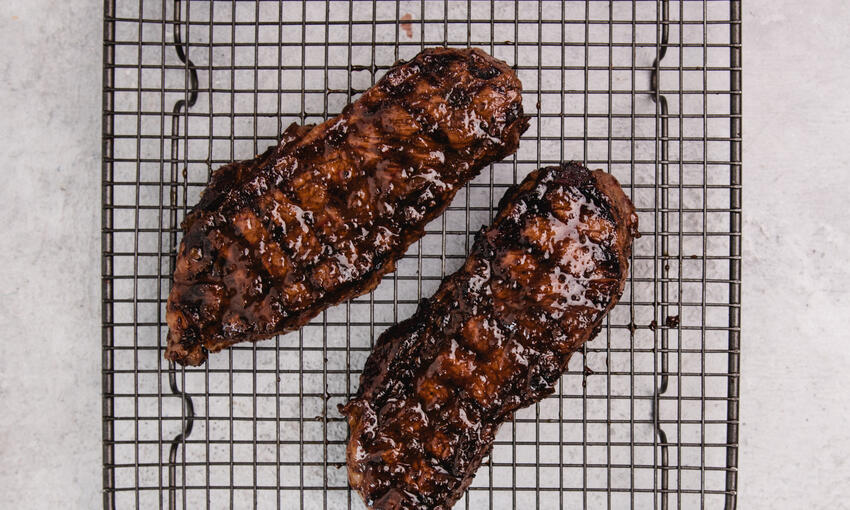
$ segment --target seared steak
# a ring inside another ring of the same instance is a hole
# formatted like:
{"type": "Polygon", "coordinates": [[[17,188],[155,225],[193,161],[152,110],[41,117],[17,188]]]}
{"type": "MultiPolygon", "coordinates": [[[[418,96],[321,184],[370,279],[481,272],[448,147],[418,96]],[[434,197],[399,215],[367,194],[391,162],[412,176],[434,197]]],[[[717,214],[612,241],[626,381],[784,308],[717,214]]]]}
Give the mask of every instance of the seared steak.
{"type": "Polygon", "coordinates": [[[425,225],[444,211],[456,193],[485,166],[514,152],[529,121],[523,116],[520,81],[507,65],[477,49],[434,48],[423,51],[409,62],[396,64],[382,79],[336,117],[314,127],[289,126],[280,144],[253,160],[233,163],[217,170],[199,202],[182,224],[185,234],[180,245],[167,307],[168,343],[165,357],[182,364],[199,365],[211,353],[241,341],[255,341],[298,328],[328,307],[372,290],[412,243],[422,237],[425,225]]]}
{"type": "Polygon", "coordinates": [[[347,458],[350,485],[375,509],[449,509],[470,484],[483,458],[491,451],[497,428],[518,409],[532,404],[552,393],[572,354],[597,333],[607,312],[617,303],[625,285],[633,237],[637,234],[637,217],[633,207],[615,179],[602,171],[590,171],[575,163],[537,170],[506,194],[492,226],[480,232],[463,267],[444,280],[434,296],[421,302],[413,316],[382,333],[362,372],[359,393],[340,411],[348,417],[350,429],[347,458]]]}

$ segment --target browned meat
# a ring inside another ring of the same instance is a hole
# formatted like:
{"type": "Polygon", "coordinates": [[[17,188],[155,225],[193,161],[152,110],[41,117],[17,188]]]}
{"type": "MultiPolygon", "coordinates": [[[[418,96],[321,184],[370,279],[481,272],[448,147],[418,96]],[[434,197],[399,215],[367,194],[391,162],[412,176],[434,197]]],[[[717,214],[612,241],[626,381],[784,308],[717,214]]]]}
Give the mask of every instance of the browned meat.
{"type": "Polygon", "coordinates": [[[633,237],[638,233],[634,208],[614,178],[601,171],[591,172],[575,163],[537,170],[505,195],[493,225],[479,233],[464,267],[444,280],[434,296],[421,302],[415,315],[382,333],[366,363],[357,395],[340,411],[348,417],[350,436],[347,451],[349,481],[372,509],[448,509],[465,492],[483,458],[490,452],[497,430],[518,409],[532,404],[551,394],[571,355],[598,332],[605,314],[617,303],[625,284],[633,237]]]}
{"type": "Polygon", "coordinates": [[[280,145],[251,161],[233,163],[218,170],[200,201],[183,223],[184,231],[167,306],[168,340],[165,358],[194,366],[204,362],[208,351],[214,352],[238,342],[259,340],[300,327],[328,307],[372,290],[410,245],[423,235],[425,225],[444,210],[458,191],[485,166],[514,152],[528,123],[521,106],[521,84],[509,66],[477,49],[426,49],[410,62],[396,64],[381,80],[335,118],[315,127],[289,126],[280,145]]]}

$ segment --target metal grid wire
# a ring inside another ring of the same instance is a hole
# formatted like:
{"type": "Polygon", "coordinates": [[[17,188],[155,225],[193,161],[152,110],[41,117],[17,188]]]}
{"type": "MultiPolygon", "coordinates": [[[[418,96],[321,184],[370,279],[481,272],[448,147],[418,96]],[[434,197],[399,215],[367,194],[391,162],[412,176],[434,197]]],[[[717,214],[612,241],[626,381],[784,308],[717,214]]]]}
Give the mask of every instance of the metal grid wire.
{"type": "Polygon", "coordinates": [[[104,24],[103,257],[103,439],[105,508],[363,508],[359,497],[347,488],[344,454],[347,426],[335,409],[357,389],[358,376],[374,338],[389,325],[410,315],[421,297],[431,295],[444,275],[460,267],[476,228],[489,222],[505,189],[538,166],[578,159],[616,175],[639,210],[642,237],[636,241],[629,285],[599,336],[574,357],[554,396],[520,412],[500,429],[493,452],[456,508],[734,508],[737,477],[740,278],[741,149],[740,144],[740,1],[634,1],[522,2],[508,1],[326,2],[143,0],[106,0],[104,24]],[[336,114],[399,59],[410,58],[426,46],[478,46],[514,67],[523,83],[525,109],[533,119],[516,155],[488,168],[461,192],[374,292],[328,310],[298,332],[213,355],[203,368],[176,368],[162,359],[166,332],[164,309],[182,218],[198,198],[212,170],[231,160],[251,158],[273,143],[289,122],[319,122],[336,114]]]}

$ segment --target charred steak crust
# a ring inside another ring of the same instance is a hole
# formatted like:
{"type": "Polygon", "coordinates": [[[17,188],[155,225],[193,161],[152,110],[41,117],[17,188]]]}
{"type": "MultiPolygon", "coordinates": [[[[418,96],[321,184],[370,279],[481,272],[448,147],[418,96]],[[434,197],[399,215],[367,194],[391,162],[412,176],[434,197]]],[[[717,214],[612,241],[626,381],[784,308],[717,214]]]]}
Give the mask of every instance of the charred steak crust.
{"type": "Polygon", "coordinates": [[[425,224],[443,212],[458,190],[479,173],[483,167],[514,152],[528,123],[521,106],[521,84],[509,66],[478,49],[427,48],[408,63],[399,62],[339,116],[314,127],[290,125],[279,144],[253,160],[229,164],[216,171],[198,204],[186,218],[167,306],[168,342],[165,358],[182,364],[199,365],[208,354],[242,341],[254,341],[299,328],[326,308],[372,290],[411,244],[423,236],[425,224]]]}
{"type": "Polygon", "coordinates": [[[532,404],[552,393],[572,354],[597,333],[607,312],[616,304],[625,286],[633,237],[637,235],[637,215],[614,177],[572,163],[535,171],[503,197],[493,226],[480,232],[463,267],[445,279],[433,297],[422,301],[413,316],[382,333],[365,365],[358,394],[341,409],[350,426],[347,460],[350,483],[374,509],[449,509],[470,484],[483,458],[490,452],[498,428],[515,410],[532,404]]]}

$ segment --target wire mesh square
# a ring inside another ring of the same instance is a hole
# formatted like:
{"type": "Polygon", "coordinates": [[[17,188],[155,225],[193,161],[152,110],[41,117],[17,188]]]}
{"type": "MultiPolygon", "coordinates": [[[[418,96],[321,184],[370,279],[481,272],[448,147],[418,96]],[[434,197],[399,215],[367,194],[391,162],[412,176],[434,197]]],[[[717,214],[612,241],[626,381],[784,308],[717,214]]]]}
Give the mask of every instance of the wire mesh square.
{"type": "Polygon", "coordinates": [[[737,475],[740,302],[740,82],[740,1],[369,1],[339,2],[106,0],[104,20],[103,262],[104,508],[364,508],[360,498],[348,489],[344,453],[348,427],[335,408],[357,390],[359,374],[375,338],[388,326],[411,315],[420,299],[433,293],[442,278],[461,266],[477,228],[490,222],[503,192],[535,168],[572,159],[615,174],[638,209],[642,236],[635,241],[630,278],[620,304],[610,314],[601,333],[574,356],[554,395],[519,413],[500,429],[492,452],[457,508],[735,508],[737,475]],[[176,368],[164,361],[165,306],[182,218],[198,199],[213,169],[233,160],[251,158],[276,142],[288,123],[317,123],[337,114],[400,59],[409,59],[426,46],[479,47],[512,65],[524,85],[523,104],[532,121],[515,155],[484,170],[457,197],[373,292],[328,310],[299,331],[211,356],[204,367],[176,368]]]}

